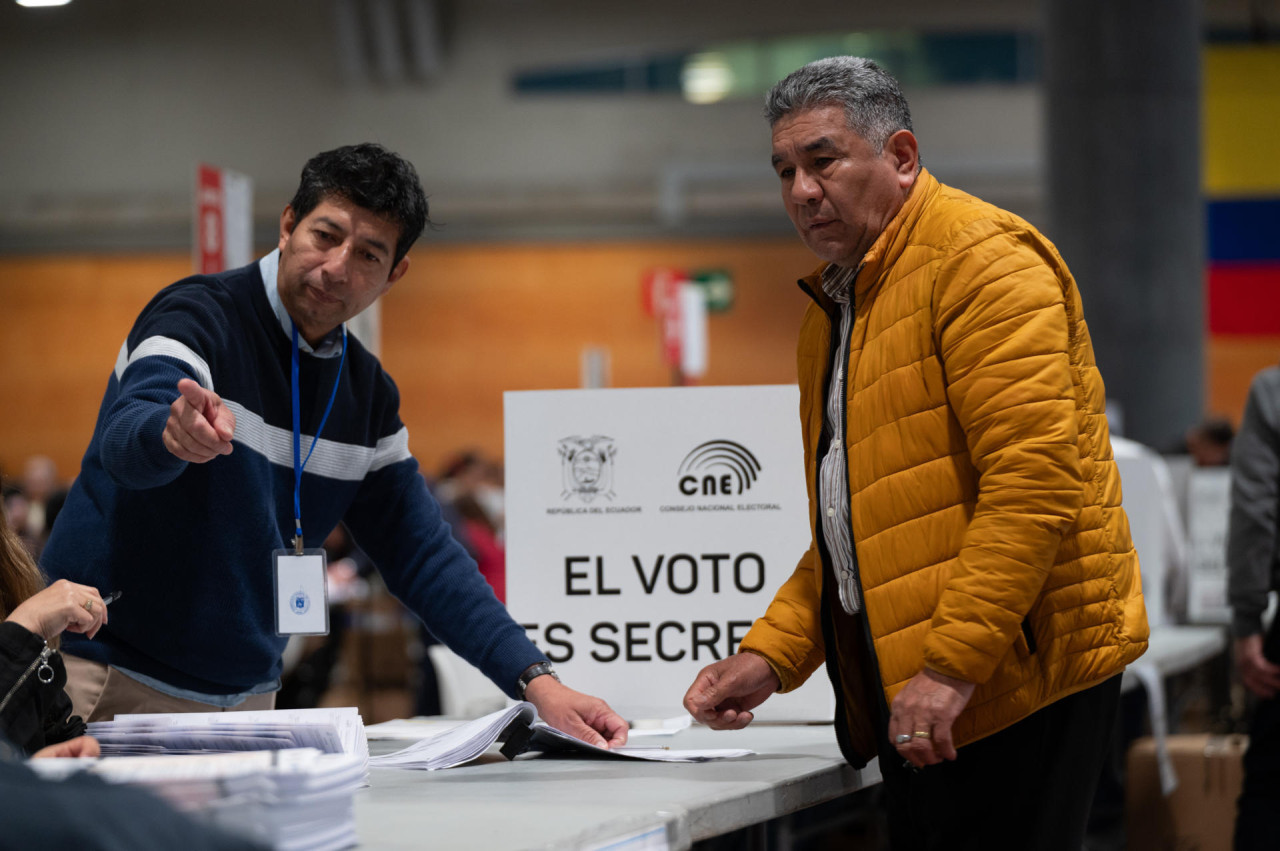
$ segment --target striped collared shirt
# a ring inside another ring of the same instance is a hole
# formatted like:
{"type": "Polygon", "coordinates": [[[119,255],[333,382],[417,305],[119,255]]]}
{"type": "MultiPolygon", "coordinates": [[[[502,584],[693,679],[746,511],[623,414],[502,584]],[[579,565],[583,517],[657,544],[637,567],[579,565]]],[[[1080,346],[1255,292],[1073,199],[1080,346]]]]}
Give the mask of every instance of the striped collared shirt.
{"type": "Polygon", "coordinates": [[[830,377],[823,430],[828,438],[828,449],[821,462],[818,494],[820,502],[819,513],[823,536],[836,578],[842,607],[849,614],[857,613],[862,607],[860,591],[856,577],[857,559],[852,540],[850,507],[845,450],[846,415],[844,402],[845,374],[848,358],[848,346],[853,314],[850,289],[858,270],[830,264],[822,273],[822,289],[840,306],[839,341],[830,377]]]}

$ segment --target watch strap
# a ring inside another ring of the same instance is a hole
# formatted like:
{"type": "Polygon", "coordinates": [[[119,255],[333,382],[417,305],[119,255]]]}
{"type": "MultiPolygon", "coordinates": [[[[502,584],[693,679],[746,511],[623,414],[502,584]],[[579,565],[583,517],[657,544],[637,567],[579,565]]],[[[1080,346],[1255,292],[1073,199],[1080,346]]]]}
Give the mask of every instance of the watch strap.
{"type": "Polygon", "coordinates": [[[524,698],[528,686],[531,681],[536,678],[543,675],[551,675],[558,683],[560,679],[553,666],[548,660],[530,665],[520,676],[517,681],[517,692],[520,698],[524,698]]]}

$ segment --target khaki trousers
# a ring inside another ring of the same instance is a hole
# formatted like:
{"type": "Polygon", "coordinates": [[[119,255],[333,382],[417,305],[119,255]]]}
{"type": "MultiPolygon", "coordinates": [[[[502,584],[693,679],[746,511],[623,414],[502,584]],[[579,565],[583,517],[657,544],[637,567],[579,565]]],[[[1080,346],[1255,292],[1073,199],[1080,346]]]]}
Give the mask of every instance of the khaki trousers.
{"type": "Polygon", "coordinates": [[[275,692],[251,696],[233,707],[221,707],[168,695],[142,683],[109,666],[64,653],[63,657],[67,673],[66,691],[72,700],[74,714],[81,716],[87,722],[113,720],[116,714],[233,711],[274,709],[275,692]]]}

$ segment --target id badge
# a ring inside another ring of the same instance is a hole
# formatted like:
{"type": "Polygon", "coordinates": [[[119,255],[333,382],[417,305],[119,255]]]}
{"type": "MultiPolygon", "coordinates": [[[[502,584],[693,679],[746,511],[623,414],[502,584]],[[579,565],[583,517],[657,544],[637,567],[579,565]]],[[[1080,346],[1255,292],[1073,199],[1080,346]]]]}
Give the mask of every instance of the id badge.
{"type": "Polygon", "coordinates": [[[323,635],[329,633],[326,572],[327,559],[324,549],[304,549],[300,556],[292,549],[279,549],[274,551],[275,621],[277,635],[323,635]]]}

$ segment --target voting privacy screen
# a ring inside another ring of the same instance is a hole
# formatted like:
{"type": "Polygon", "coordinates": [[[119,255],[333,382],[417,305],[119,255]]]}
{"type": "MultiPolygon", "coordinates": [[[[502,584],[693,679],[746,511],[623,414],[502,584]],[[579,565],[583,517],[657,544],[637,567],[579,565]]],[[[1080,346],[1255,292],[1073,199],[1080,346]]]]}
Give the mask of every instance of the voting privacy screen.
{"type": "MultiPolygon", "coordinates": [[[[603,697],[628,718],[660,718],[681,714],[681,697],[701,667],[731,654],[810,544],[796,386],[759,386],[517,392],[505,393],[505,445],[507,516],[507,606],[572,687],[603,697]]],[[[756,715],[767,720],[830,720],[835,707],[825,672],[820,669],[798,692],[771,697],[756,715]]]]}

